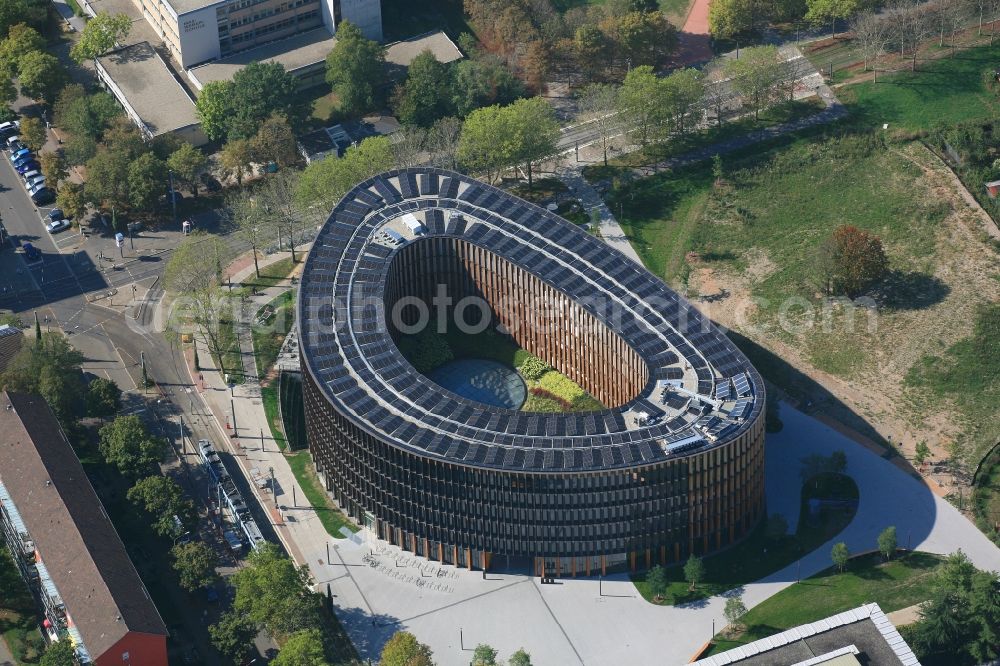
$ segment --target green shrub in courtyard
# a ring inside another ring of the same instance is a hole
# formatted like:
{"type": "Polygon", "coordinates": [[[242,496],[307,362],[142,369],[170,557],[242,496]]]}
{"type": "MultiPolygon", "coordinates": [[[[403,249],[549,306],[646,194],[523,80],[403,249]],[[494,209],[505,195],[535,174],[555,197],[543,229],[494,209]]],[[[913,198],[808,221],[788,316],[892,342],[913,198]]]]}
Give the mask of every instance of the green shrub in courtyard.
{"type": "Polygon", "coordinates": [[[532,355],[525,359],[519,368],[522,376],[529,380],[539,380],[551,368],[537,357],[532,355]]]}

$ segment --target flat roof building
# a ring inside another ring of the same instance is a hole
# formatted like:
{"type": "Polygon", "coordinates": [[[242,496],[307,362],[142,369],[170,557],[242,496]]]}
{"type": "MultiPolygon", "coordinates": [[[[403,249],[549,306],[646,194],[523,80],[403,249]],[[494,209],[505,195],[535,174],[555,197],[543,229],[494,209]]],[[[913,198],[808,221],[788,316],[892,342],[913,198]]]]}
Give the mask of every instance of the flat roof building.
{"type": "Polygon", "coordinates": [[[137,125],[146,137],[151,139],[166,133],[173,133],[197,146],[207,143],[207,138],[201,127],[194,102],[157,52],[149,43],[144,41],[113,51],[96,59],[96,70],[99,80],[118,100],[131,120],[137,125]]]}
{"type": "Polygon", "coordinates": [[[3,324],[0,328],[0,373],[6,368],[21,349],[24,337],[22,332],[18,327],[3,324]]]}
{"type": "Polygon", "coordinates": [[[37,395],[6,392],[0,393],[0,516],[0,528],[14,560],[43,608],[49,640],[71,640],[80,663],[101,666],[167,666],[166,628],[78,458],[44,399],[37,395]]]}
{"type": "Polygon", "coordinates": [[[876,603],[871,603],[743,645],[695,662],[691,666],[919,666],[919,661],[895,627],[876,603]]]}

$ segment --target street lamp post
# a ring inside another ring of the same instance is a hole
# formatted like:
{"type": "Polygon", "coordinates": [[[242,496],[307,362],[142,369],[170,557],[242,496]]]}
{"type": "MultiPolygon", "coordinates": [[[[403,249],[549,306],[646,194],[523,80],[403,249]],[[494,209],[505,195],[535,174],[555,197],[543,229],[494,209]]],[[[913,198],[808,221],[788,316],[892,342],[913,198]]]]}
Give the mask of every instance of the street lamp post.
{"type": "Polygon", "coordinates": [[[173,221],[176,225],[177,218],[176,197],[176,192],[174,186],[173,171],[168,169],[169,188],[172,207],[173,221]]]}

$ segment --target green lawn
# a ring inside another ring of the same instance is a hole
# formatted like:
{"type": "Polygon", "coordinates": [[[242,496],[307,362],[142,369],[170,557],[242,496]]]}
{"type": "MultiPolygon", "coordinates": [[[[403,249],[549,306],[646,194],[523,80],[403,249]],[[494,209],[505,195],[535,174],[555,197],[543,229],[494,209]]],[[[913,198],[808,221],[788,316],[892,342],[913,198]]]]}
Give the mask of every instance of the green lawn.
{"type": "Polygon", "coordinates": [[[44,644],[36,620],[37,612],[31,595],[5,546],[0,545],[0,633],[6,641],[17,661],[23,663],[36,663],[44,644]]]}
{"type": "Polygon", "coordinates": [[[250,293],[250,288],[255,287],[259,290],[277,285],[285,281],[293,271],[298,264],[304,260],[302,253],[297,253],[296,257],[297,261],[293,264],[291,257],[286,257],[261,268],[259,278],[254,273],[247,277],[242,283],[242,293],[250,293]]]}
{"type": "Polygon", "coordinates": [[[216,364],[227,375],[232,383],[242,384],[244,380],[244,371],[241,351],[234,323],[230,318],[220,321],[218,335],[218,348],[222,350],[221,357],[213,351],[213,359],[216,364]]]}
{"type": "Polygon", "coordinates": [[[993,46],[983,46],[957,52],[955,56],[918,64],[918,71],[914,73],[906,71],[880,78],[878,83],[866,82],[847,86],[837,91],[838,97],[850,108],[854,122],[869,128],[881,127],[883,123],[888,123],[891,129],[903,128],[910,130],[928,129],[938,123],[957,123],[970,120],[994,118],[1000,109],[996,94],[985,89],[983,79],[984,72],[992,71],[1000,60],[1000,42],[993,46]]]}
{"type": "Polygon", "coordinates": [[[714,645],[706,655],[721,652],[780,632],[795,626],[817,621],[831,615],[869,603],[875,602],[887,613],[923,602],[929,597],[929,583],[942,558],[936,555],[914,552],[887,563],[877,554],[868,554],[851,560],[845,572],[841,574],[831,568],[783,590],[751,610],[741,622],[748,628],[740,637],[726,638],[721,633],[713,639],[714,645]]]}
{"type": "Polygon", "coordinates": [[[283,293],[272,300],[268,305],[272,311],[271,315],[265,318],[261,318],[264,307],[255,316],[254,323],[251,328],[253,340],[256,367],[258,376],[262,378],[266,376],[275,363],[282,344],[289,332],[294,321],[295,289],[283,293]]]}
{"type": "MultiPolygon", "coordinates": [[[[855,513],[854,509],[823,509],[819,520],[815,524],[808,519],[808,502],[810,498],[845,499],[858,499],[857,485],[849,477],[833,474],[827,474],[812,478],[802,489],[800,520],[796,534],[770,539],[766,532],[766,520],[762,521],[747,538],[730,549],[704,559],[706,578],[692,593],[684,579],[682,565],[671,566],[666,570],[670,583],[662,604],[676,605],[710,597],[763,578],[785,567],[811,552],[835,536],[847,526],[855,513]]],[[[654,603],[643,573],[632,577],[635,586],[646,600],[654,603]]]]}
{"type": "Polygon", "coordinates": [[[280,450],[284,451],[287,446],[287,442],[284,432],[280,412],[278,405],[278,386],[276,382],[272,382],[265,386],[261,386],[261,392],[262,402],[270,429],[272,437],[276,443],[280,450]]]}
{"type": "Polygon", "coordinates": [[[328,534],[335,538],[344,538],[339,529],[345,526],[353,532],[359,531],[334,505],[323,488],[314,468],[308,450],[285,456],[308,501],[315,511],[328,534]]]}

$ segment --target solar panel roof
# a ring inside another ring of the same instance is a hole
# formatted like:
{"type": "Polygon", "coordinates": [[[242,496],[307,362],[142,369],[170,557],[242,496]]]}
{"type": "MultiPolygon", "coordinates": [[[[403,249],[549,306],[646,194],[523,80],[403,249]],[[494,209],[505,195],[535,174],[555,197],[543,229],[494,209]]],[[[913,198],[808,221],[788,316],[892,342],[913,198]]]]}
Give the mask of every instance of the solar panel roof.
{"type": "Polygon", "coordinates": [[[610,247],[556,215],[464,175],[427,167],[384,173],[356,186],[335,208],[317,238],[304,270],[298,306],[302,362],[333,407],[366,431],[399,447],[472,465],[532,471],[593,470],[646,464],[739,436],[763,407],[763,382],[744,356],[715,327],[652,275],[610,247]],[[569,296],[609,326],[647,362],[652,377],[680,382],[705,397],[704,406],[688,410],[695,416],[674,415],[689,400],[673,392],[663,403],[654,381],[630,403],[597,413],[530,414],[477,403],[453,394],[416,372],[395,347],[372,300],[384,294],[386,274],[399,249],[371,241],[386,225],[409,211],[423,219],[427,236],[463,237],[520,266],[569,296]],[[670,417],[640,428],[624,412],[640,408],[652,416],[664,413],[658,405],[674,410],[670,417]],[[731,412],[713,411],[709,401],[728,398],[730,376],[739,399],[731,412]],[[692,418],[701,418],[719,440],[710,444],[693,429],[692,418]],[[593,305],[601,300],[615,304],[614,313],[593,305]],[[688,442],[667,452],[664,447],[670,442],[688,442]]]}

